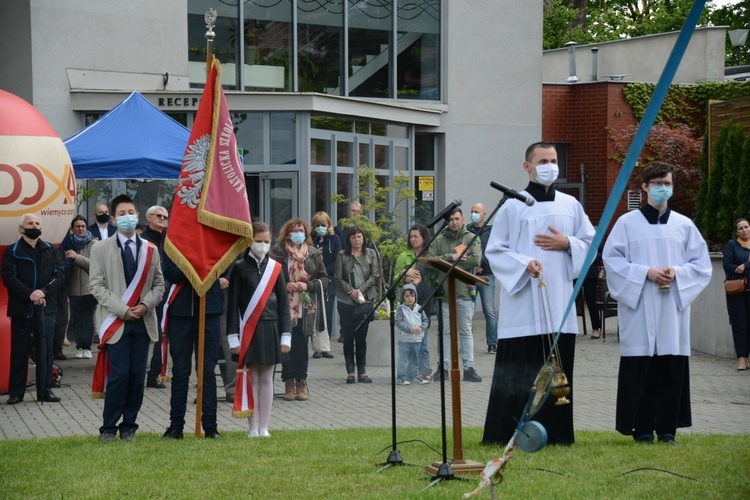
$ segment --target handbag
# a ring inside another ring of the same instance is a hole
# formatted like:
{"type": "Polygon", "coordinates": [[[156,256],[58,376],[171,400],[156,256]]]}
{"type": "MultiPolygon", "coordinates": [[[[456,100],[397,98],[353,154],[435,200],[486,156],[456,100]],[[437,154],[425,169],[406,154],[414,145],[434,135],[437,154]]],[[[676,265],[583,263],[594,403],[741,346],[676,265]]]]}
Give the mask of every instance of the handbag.
{"type": "Polygon", "coordinates": [[[729,280],[725,280],[724,285],[725,293],[728,295],[740,295],[744,293],[746,289],[747,281],[747,277],[743,277],[742,279],[729,280]]]}
{"type": "MultiPolygon", "coordinates": [[[[353,316],[358,322],[367,318],[369,323],[375,319],[375,314],[370,314],[375,307],[373,301],[367,300],[363,302],[355,302],[353,316]]],[[[354,270],[351,268],[349,277],[352,288],[357,288],[355,284],[354,274],[354,270]]]]}
{"type": "Polygon", "coordinates": [[[320,310],[323,318],[323,329],[318,332],[317,325],[316,326],[315,331],[312,337],[312,348],[314,352],[330,352],[330,340],[327,328],[327,321],[323,291],[322,281],[318,281],[321,292],[320,296],[321,300],[321,306],[320,310]]]}

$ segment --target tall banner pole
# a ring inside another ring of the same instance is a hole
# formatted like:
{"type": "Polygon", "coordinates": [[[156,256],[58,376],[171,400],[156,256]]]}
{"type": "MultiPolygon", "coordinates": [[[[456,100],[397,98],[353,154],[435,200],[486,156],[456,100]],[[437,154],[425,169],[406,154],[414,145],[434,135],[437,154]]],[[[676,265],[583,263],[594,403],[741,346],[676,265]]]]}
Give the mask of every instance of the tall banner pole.
{"type": "MultiPolygon", "coordinates": [[[[201,438],[202,403],[204,370],[205,330],[206,294],[200,295],[199,318],[198,341],[197,364],[197,388],[196,407],[195,430],[195,438],[201,438]]],[[[215,24],[218,13],[212,8],[205,13],[204,18],[207,28],[205,35],[207,42],[207,52],[206,81],[208,77],[213,61],[213,42],[215,35],[213,28],[215,24]]]]}

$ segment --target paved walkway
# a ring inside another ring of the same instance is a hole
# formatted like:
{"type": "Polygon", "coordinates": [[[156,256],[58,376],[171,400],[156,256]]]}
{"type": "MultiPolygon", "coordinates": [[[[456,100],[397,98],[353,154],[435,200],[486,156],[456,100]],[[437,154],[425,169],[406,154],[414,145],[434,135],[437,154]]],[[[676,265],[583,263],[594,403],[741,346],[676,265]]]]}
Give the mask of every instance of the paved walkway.
{"type": "MultiPolygon", "coordinates": [[[[371,328],[368,340],[368,375],[374,380],[373,384],[346,385],[341,342],[332,342],[335,359],[310,359],[309,372],[310,400],[306,402],[289,402],[275,398],[271,424],[272,429],[310,429],[366,427],[388,428],[391,424],[391,386],[386,333],[377,333],[371,328]]],[[[103,401],[90,399],[90,386],[94,360],[68,360],[59,362],[64,371],[63,386],[54,392],[62,398],[62,403],[40,405],[34,401],[33,388],[28,389],[24,402],[13,406],[5,404],[6,396],[0,398],[0,440],[38,438],[73,435],[98,435],[103,401]]],[[[679,432],[735,434],[750,434],[750,372],[736,372],[736,360],[722,359],[694,353],[690,361],[693,427],[679,432]]],[[[574,420],[576,429],[597,430],[614,430],[617,374],[619,355],[615,321],[609,320],[607,341],[596,341],[584,336],[578,337],[575,367],[575,399],[574,420]]],[[[484,380],[480,383],[461,383],[463,427],[483,426],[495,357],[486,353],[484,321],[478,318],[475,322],[475,368],[484,380]]],[[[397,422],[399,427],[440,427],[440,385],[432,384],[397,387],[397,422]]],[[[139,418],[140,432],[163,433],[169,422],[169,388],[161,390],[147,389],[139,418]]],[[[247,430],[247,420],[231,418],[231,405],[223,401],[224,391],[219,387],[219,430],[247,430]]],[[[436,366],[437,351],[434,332],[430,332],[432,365],[436,366]]],[[[446,421],[451,425],[450,387],[446,385],[446,421]]],[[[186,432],[195,427],[193,407],[188,409],[186,432]]],[[[274,385],[278,392],[284,390],[278,376],[274,385]]],[[[71,358],[75,349],[69,346],[65,351],[71,358]]],[[[194,398],[195,388],[191,386],[190,401],[194,398]]]]}

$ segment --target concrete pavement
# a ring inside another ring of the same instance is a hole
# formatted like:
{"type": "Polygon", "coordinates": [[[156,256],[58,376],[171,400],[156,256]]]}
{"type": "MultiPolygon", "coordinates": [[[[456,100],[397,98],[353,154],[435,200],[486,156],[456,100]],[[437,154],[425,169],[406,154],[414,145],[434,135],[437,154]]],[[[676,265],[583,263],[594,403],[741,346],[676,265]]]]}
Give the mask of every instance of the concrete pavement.
{"type": "MultiPolygon", "coordinates": [[[[306,402],[288,402],[275,397],[270,429],[329,429],[363,427],[391,427],[391,392],[387,332],[377,332],[371,327],[368,337],[368,374],[375,383],[347,385],[341,342],[331,341],[335,359],[309,359],[310,400],[306,402]]],[[[74,435],[98,436],[103,400],[90,399],[92,373],[95,360],[75,360],[73,346],[64,350],[70,359],[57,362],[64,370],[63,386],[54,392],[63,399],[60,404],[34,402],[33,387],[27,391],[24,402],[13,406],[5,404],[7,396],[0,397],[0,440],[39,438],[74,435]]],[[[690,362],[693,427],[679,432],[734,434],[750,434],[750,372],[736,372],[736,361],[694,353],[690,362]]],[[[585,336],[578,336],[575,366],[574,422],[577,430],[614,430],[617,375],[619,360],[619,344],[616,338],[616,322],[609,318],[607,325],[608,341],[593,340],[585,336]]],[[[493,370],[494,356],[486,353],[483,317],[479,313],[474,323],[475,369],[484,378],[481,383],[461,383],[462,419],[464,427],[483,426],[493,370]]],[[[397,386],[397,423],[399,427],[440,427],[440,384],[397,386]]],[[[163,433],[169,423],[169,383],[167,389],[146,389],[143,406],[139,416],[140,432],[163,433]]],[[[224,392],[219,377],[219,431],[247,431],[247,420],[231,418],[231,404],[224,402],[224,392]]],[[[186,434],[191,434],[195,424],[195,406],[188,405],[186,434]]],[[[437,367],[436,335],[433,328],[430,332],[432,366],[437,367]]],[[[451,427],[450,385],[446,385],[446,419],[451,427]]],[[[276,392],[283,392],[283,385],[278,374],[275,381],[276,392]]],[[[196,389],[192,383],[188,401],[194,400],[196,389]]]]}

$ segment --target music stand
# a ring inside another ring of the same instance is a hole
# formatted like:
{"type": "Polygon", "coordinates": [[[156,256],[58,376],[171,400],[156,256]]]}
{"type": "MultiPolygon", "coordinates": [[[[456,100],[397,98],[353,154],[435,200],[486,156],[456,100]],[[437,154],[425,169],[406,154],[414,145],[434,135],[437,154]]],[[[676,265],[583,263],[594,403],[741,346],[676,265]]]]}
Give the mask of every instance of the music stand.
{"type": "MultiPolygon", "coordinates": [[[[418,258],[420,262],[443,274],[447,274],[448,288],[448,297],[450,317],[450,373],[452,400],[453,438],[453,460],[448,464],[445,449],[445,432],[443,432],[443,461],[434,463],[426,467],[426,472],[437,480],[448,479],[453,479],[452,469],[466,473],[479,473],[484,469],[485,464],[463,458],[460,385],[460,373],[458,361],[458,353],[456,291],[456,280],[472,285],[480,284],[487,286],[490,282],[485,278],[477,276],[457,267],[453,267],[451,263],[437,258],[418,258]]],[[[441,403],[443,414],[445,410],[444,394],[441,394],[441,403]]],[[[439,370],[444,370],[444,360],[441,354],[439,370]]],[[[445,377],[441,377],[441,387],[444,382],[445,377]]],[[[442,348],[442,334],[439,340],[442,348]]],[[[443,427],[445,421],[443,417],[443,427]]]]}

